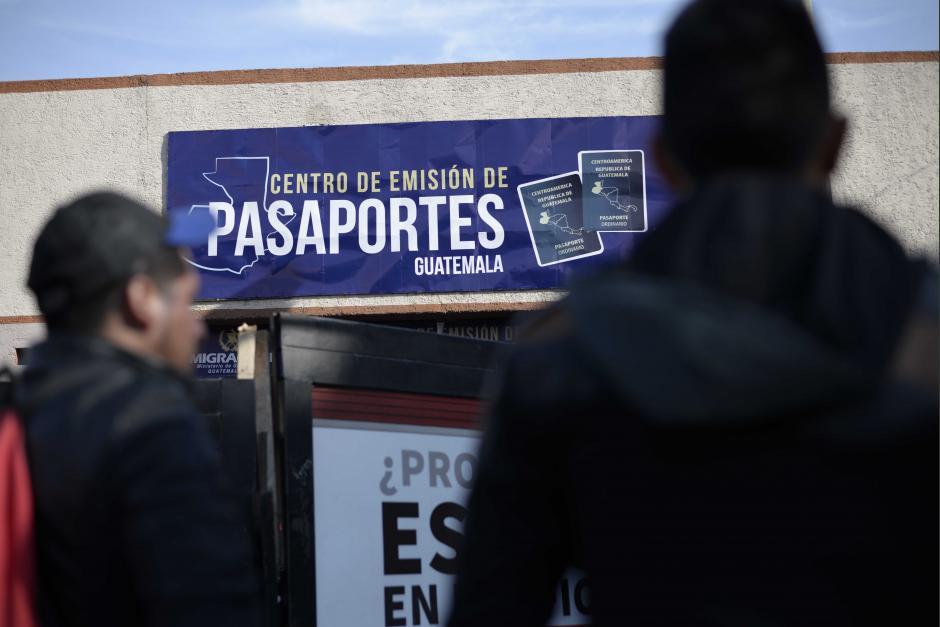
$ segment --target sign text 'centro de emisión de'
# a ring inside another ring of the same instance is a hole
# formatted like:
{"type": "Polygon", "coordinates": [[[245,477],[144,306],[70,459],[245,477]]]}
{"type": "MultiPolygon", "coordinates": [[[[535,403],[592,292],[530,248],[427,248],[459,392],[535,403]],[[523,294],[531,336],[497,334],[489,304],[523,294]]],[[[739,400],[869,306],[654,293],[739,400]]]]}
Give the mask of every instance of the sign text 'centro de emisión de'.
{"type": "Polygon", "coordinates": [[[219,299],[331,295],[546,289],[564,287],[572,273],[627,255],[637,236],[664,217],[672,198],[648,156],[657,123],[655,116],[434,122],[183,132],[169,134],[167,204],[172,211],[207,212],[217,225],[203,246],[194,247],[190,262],[200,269],[203,279],[202,298],[219,299]]]}

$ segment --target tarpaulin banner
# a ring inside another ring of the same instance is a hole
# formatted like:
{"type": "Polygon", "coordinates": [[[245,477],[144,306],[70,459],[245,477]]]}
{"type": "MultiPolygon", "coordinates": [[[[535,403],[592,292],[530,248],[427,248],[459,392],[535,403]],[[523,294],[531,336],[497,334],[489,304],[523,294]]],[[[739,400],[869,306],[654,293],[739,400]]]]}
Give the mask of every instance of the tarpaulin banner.
{"type": "MultiPolygon", "coordinates": [[[[316,596],[317,625],[382,625],[405,626],[446,624],[452,605],[453,586],[469,496],[478,463],[479,436],[476,432],[437,428],[423,434],[420,429],[397,424],[385,431],[379,423],[346,423],[315,419],[313,429],[316,596]]],[[[590,596],[588,580],[583,572],[570,570],[557,583],[550,626],[583,625],[590,623],[590,596]]]]}
{"type": "Polygon", "coordinates": [[[650,116],[463,121],[180,132],[168,134],[167,210],[209,215],[217,225],[204,244],[193,247],[190,261],[203,274],[202,299],[272,298],[298,296],[548,289],[566,287],[571,277],[628,255],[637,238],[664,217],[673,199],[649,155],[659,119],[650,116]]]}

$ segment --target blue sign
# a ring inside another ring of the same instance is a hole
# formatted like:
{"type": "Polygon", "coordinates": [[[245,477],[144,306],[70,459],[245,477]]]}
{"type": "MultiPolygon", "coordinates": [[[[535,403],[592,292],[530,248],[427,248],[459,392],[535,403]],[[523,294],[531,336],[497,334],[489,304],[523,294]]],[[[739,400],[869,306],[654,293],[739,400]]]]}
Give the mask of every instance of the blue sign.
{"type": "Polygon", "coordinates": [[[209,330],[193,357],[193,373],[196,378],[237,378],[238,370],[237,358],[238,354],[238,331],[231,328],[209,330]]]}
{"type": "Polygon", "coordinates": [[[674,199],[649,156],[659,118],[649,116],[440,122],[181,132],[169,133],[167,209],[210,216],[216,227],[203,244],[193,247],[190,262],[202,272],[201,299],[237,299],[332,295],[418,293],[565,288],[572,276],[627,256],[637,238],[665,216],[674,199]]]}

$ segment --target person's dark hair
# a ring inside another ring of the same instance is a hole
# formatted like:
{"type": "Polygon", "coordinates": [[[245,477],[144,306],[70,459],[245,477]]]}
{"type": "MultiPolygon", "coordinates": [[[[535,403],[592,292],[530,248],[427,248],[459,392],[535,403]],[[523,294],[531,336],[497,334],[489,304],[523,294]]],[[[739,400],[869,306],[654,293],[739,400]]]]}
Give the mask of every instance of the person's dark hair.
{"type": "Polygon", "coordinates": [[[167,223],[163,217],[130,198],[110,192],[100,192],[84,196],[58,209],[43,229],[35,243],[27,286],[34,292],[50,333],[94,334],[99,331],[108,313],[123,308],[125,287],[132,276],[142,274],[150,276],[161,286],[166,286],[186,270],[178,250],[165,242],[167,223]]]}
{"type": "Polygon", "coordinates": [[[807,11],[799,0],[695,0],[680,14],[666,35],[664,59],[664,109],[663,136],[667,149],[693,181],[734,170],[756,170],[795,173],[807,165],[825,134],[830,118],[828,75],[823,52],[807,11]]]}

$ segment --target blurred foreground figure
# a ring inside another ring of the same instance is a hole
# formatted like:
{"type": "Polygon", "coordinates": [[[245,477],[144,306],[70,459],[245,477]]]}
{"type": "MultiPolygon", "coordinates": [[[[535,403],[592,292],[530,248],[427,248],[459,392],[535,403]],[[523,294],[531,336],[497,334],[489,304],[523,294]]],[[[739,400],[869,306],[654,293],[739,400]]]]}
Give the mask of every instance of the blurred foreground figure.
{"type": "Polygon", "coordinates": [[[227,487],[213,442],[188,394],[185,376],[204,326],[189,309],[199,281],[175,248],[186,235],[185,229],[170,229],[166,220],[126,197],[98,192],[57,210],[35,243],[28,283],[46,320],[50,338],[32,350],[22,386],[28,454],[36,504],[36,533],[40,619],[44,627],[172,626],[177,627],[255,625],[255,584],[249,542],[227,487]]]}
{"type": "Polygon", "coordinates": [[[937,624],[937,277],[929,265],[910,260],[896,241],[862,213],[833,205],[824,188],[836,162],[846,123],[831,113],[824,56],[800,2],[781,0],[699,0],[687,7],[667,33],[664,68],[664,122],[657,160],[684,198],[662,224],[639,244],[630,262],[574,289],[571,295],[536,323],[509,360],[483,443],[477,484],[471,496],[451,626],[544,626],[551,610],[557,579],[570,564],[588,572],[594,624],[740,626],[937,624]]]}

